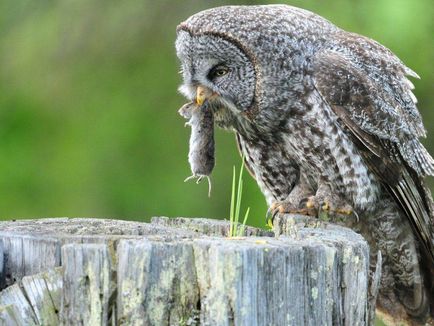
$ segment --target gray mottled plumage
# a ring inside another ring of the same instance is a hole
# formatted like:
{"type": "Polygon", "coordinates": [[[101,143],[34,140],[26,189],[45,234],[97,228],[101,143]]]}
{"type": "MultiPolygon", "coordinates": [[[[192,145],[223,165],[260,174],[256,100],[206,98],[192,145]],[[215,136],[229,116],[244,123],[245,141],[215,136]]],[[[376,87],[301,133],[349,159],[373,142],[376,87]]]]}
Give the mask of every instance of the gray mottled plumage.
{"type": "Polygon", "coordinates": [[[195,99],[197,86],[205,87],[216,94],[211,102],[215,122],[218,126],[235,132],[247,166],[264,194],[269,205],[279,202],[295,208],[307,198],[313,198],[315,203],[330,202],[339,207],[348,206],[358,214],[359,222],[348,218],[348,224],[363,234],[370,243],[373,253],[381,250],[384,258],[379,303],[379,307],[397,319],[411,319],[416,322],[425,320],[433,310],[433,299],[434,245],[433,206],[431,196],[424,183],[424,176],[434,174],[434,161],[419,141],[419,137],[425,137],[425,130],[412,93],[413,86],[406,76],[418,77],[389,50],[371,39],[341,30],[323,18],[308,11],[284,5],[264,6],[233,6],[211,9],[194,15],[178,26],[176,48],[182,66],[184,83],[179,90],[190,100],[195,99]]]}

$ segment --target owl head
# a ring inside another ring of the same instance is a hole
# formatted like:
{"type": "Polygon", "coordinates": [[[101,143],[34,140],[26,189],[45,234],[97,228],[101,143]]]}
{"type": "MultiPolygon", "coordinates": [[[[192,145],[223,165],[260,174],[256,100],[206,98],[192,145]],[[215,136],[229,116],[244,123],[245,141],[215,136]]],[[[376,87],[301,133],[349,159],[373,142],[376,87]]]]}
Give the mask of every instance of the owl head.
{"type": "Polygon", "coordinates": [[[320,35],[337,29],[324,19],[304,10],[284,5],[268,5],[266,6],[228,6],[215,8],[201,12],[192,16],[178,26],[177,30],[176,51],[181,64],[183,81],[179,91],[191,100],[196,99],[199,103],[208,98],[226,108],[233,114],[253,119],[269,114],[271,110],[277,110],[282,107],[288,107],[288,103],[297,99],[304,88],[304,75],[308,68],[310,54],[314,52],[318,42],[322,40],[320,35]]]}
{"type": "Polygon", "coordinates": [[[181,63],[181,69],[184,83],[179,89],[187,98],[192,99],[196,98],[197,102],[201,104],[205,98],[209,97],[225,106],[230,108],[235,111],[247,111],[252,105],[254,96],[256,79],[255,70],[252,60],[240,46],[233,41],[215,33],[202,33],[196,34],[180,27],[176,43],[177,54],[181,63]]]}

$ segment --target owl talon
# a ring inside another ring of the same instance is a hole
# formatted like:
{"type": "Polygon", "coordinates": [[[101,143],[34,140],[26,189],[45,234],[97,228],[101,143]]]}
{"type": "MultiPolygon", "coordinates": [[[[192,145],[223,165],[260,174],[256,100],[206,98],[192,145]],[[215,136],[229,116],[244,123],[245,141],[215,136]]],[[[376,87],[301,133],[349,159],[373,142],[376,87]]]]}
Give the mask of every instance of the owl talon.
{"type": "Polygon", "coordinates": [[[304,200],[301,201],[305,203],[306,204],[304,204],[307,209],[311,209],[315,207],[314,197],[310,197],[304,200]]]}
{"type": "Polygon", "coordinates": [[[273,226],[273,218],[268,218],[267,216],[266,221],[266,226],[271,227],[269,228],[273,228],[274,224],[273,226]]]}
{"type": "Polygon", "coordinates": [[[280,214],[281,208],[281,203],[279,202],[275,202],[267,209],[266,218],[266,225],[270,227],[273,227],[273,223],[274,219],[279,212],[280,214]]]}
{"type": "Polygon", "coordinates": [[[267,210],[265,218],[266,226],[272,227],[273,225],[273,217],[271,207],[271,205],[267,210]]]}
{"type": "Polygon", "coordinates": [[[285,201],[281,201],[279,202],[275,202],[271,204],[267,211],[266,216],[266,224],[272,227],[274,219],[278,214],[292,214],[310,216],[316,216],[316,210],[311,205],[309,208],[303,207],[295,207],[292,203],[285,201]]]}
{"type": "Polygon", "coordinates": [[[334,217],[341,218],[354,215],[358,221],[358,216],[352,207],[335,198],[327,198],[315,196],[311,196],[300,201],[299,207],[304,207],[311,214],[307,214],[317,216],[320,220],[325,221],[329,221],[334,217]],[[340,204],[335,205],[336,201],[340,204]]]}

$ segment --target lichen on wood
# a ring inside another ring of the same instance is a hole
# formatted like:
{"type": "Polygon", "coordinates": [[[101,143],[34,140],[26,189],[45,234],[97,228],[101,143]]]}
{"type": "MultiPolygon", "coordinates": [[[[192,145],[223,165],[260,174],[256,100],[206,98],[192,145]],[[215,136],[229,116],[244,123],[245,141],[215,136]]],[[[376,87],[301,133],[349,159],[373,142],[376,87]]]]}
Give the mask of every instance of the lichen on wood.
{"type": "Polygon", "coordinates": [[[281,224],[279,236],[274,237],[267,231],[251,228],[246,229],[247,237],[227,238],[228,222],[203,219],[173,218],[154,218],[152,223],[145,223],[97,219],[69,219],[63,218],[0,223],[0,259],[3,255],[3,273],[0,268],[0,283],[5,287],[0,293],[0,323],[15,325],[56,325],[60,324],[125,325],[369,325],[375,287],[368,290],[369,260],[368,246],[361,236],[348,229],[330,224],[312,227],[298,223],[281,224]],[[52,257],[43,257],[44,251],[52,257]]]}

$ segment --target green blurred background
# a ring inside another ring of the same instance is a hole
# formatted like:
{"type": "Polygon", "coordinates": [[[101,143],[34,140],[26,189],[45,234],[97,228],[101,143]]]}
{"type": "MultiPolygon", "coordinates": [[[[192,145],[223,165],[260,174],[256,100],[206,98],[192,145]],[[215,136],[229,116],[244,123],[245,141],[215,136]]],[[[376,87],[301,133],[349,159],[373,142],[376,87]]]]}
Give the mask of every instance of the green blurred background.
{"type": "MultiPolygon", "coordinates": [[[[74,1],[30,0],[2,0],[0,7],[0,219],[61,216],[90,216],[145,220],[156,215],[228,218],[232,168],[240,163],[233,135],[217,130],[216,149],[217,164],[213,174],[213,190],[211,199],[207,197],[207,184],[183,183],[184,178],[190,174],[187,158],[189,132],[176,110],[186,101],[176,92],[180,81],[174,47],[176,25],[194,13],[207,8],[227,4],[265,4],[269,1],[140,1],[78,0],[74,1]]],[[[295,0],[282,2],[311,10],[327,18],[342,28],[372,37],[387,46],[423,78],[414,82],[421,112],[429,133],[425,143],[434,154],[433,72],[434,48],[434,6],[432,0],[376,0],[354,1],[295,0]]],[[[265,202],[254,181],[246,173],[243,206],[251,206],[251,216],[248,224],[264,226],[265,202]]]]}

